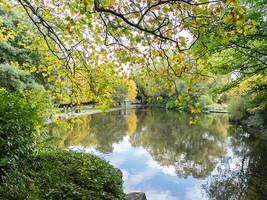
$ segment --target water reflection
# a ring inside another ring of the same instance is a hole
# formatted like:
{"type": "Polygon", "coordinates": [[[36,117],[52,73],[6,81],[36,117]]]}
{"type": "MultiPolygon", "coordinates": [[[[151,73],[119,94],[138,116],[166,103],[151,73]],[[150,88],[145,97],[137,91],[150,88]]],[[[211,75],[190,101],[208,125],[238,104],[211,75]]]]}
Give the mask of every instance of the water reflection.
{"type": "Polygon", "coordinates": [[[70,146],[75,146],[79,144],[87,146],[85,145],[89,144],[93,146],[97,144],[96,138],[95,138],[93,133],[91,133],[90,126],[91,117],[89,114],[88,116],[84,116],[81,121],[81,122],[73,124],[70,125],[72,126],[66,126],[65,124],[61,125],[55,123],[51,124],[47,127],[48,131],[53,139],[53,140],[50,141],[52,144],[61,148],[64,149],[70,146]]]}
{"type": "Polygon", "coordinates": [[[225,158],[221,159],[214,172],[207,183],[203,185],[207,193],[211,199],[256,199],[254,200],[263,199],[267,199],[267,159],[266,155],[267,149],[267,138],[265,137],[258,131],[247,130],[241,127],[232,127],[228,129],[229,137],[229,145],[231,148],[232,154],[225,158]]]}
{"type": "Polygon", "coordinates": [[[62,148],[70,148],[96,154],[102,157],[123,171],[124,186],[125,192],[140,191],[146,192],[148,200],[206,199],[239,199],[244,196],[250,199],[267,199],[265,192],[267,183],[267,159],[264,154],[267,149],[267,141],[256,133],[249,133],[241,128],[229,127],[228,118],[226,114],[206,114],[200,115],[201,125],[189,125],[191,115],[174,111],[156,110],[123,110],[104,114],[99,114],[83,117],[81,123],[74,124],[72,130],[54,124],[49,127],[54,138],[54,143],[62,148]]]}
{"type": "Polygon", "coordinates": [[[63,149],[73,146],[81,145],[84,147],[89,147],[94,146],[95,148],[103,153],[109,153],[113,151],[113,144],[121,141],[125,135],[125,133],[128,129],[128,126],[124,116],[120,114],[120,111],[116,112],[112,112],[107,114],[103,113],[82,117],[80,122],[75,123],[72,128],[68,128],[64,126],[59,126],[56,124],[52,124],[48,127],[49,131],[55,139],[53,143],[63,149]]]}
{"type": "Polygon", "coordinates": [[[141,146],[146,149],[153,158],[158,163],[163,166],[174,166],[177,176],[181,178],[186,178],[191,175],[195,178],[206,178],[215,167],[216,159],[221,157],[226,154],[225,142],[227,135],[227,115],[202,115],[202,123],[198,126],[189,124],[190,118],[189,114],[170,111],[165,112],[159,111],[149,111],[147,112],[142,112],[138,113],[138,119],[143,119],[138,121],[138,128],[131,139],[131,142],[134,147],[141,146]]]}

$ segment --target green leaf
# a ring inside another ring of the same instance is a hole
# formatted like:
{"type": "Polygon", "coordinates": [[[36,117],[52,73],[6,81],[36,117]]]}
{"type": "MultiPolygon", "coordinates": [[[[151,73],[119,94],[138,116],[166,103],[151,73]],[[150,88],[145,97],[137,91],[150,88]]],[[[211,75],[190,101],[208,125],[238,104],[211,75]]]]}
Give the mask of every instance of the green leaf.
{"type": "Polygon", "coordinates": [[[171,10],[167,7],[164,7],[163,10],[164,13],[167,13],[171,10]]]}

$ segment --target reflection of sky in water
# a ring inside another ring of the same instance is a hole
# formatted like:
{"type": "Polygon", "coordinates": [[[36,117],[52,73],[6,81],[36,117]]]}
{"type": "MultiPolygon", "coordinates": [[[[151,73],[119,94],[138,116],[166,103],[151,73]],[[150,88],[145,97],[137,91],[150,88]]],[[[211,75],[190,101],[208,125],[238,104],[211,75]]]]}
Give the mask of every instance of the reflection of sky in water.
{"type": "Polygon", "coordinates": [[[182,200],[209,199],[203,194],[205,193],[201,188],[201,184],[206,183],[206,180],[201,180],[195,179],[191,176],[186,179],[179,179],[176,175],[175,171],[174,166],[164,167],[161,166],[150,157],[146,150],[140,147],[138,148],[133,148],[129,142],[130,138],[129,136],[125,136],[122,142],[117,144],[113,144],[114,149],[113,153],[109,154],[105,154],[95,151],[94,148],[90,147],[82,150],[82,147],[73,147],[70,149],[79,149],[86,152],[95,154],[103,158],[108,161],[114,166],[122,170],[123,174],[124,186],[124,191],[127,193],[136,191],[140,191],[145,192],[148,200],[182,200]]]}

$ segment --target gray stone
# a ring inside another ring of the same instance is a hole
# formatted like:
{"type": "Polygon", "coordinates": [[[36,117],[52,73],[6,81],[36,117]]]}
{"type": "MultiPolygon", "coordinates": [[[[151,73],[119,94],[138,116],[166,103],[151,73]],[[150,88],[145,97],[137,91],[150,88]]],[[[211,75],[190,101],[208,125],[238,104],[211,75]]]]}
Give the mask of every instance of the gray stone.
{"type": "Polygon", "coordinates": [[[130,200],[147,200],[146,196],[144,192],[131,192],[133,193],[128,193],[127,196],[129,199],[130,200]]]}
{"type": "MultiPolygon", "coordinates": [[[[126,194],[129,199],[130,200],[147,200],[146,196],[144,192],[134,192],[126,194]]],[[[122,172],[119,168],[115,168],[116,172],[120,175],[121,179],[123,177],[123,173],[122,172]]]]}
{"type": "Polygon", "coordinates": [[[119,174],[121,178],[123,177],[123,173],[119,168],[115,168],[115,169],[117,173],[118,174],[119,174]]]}

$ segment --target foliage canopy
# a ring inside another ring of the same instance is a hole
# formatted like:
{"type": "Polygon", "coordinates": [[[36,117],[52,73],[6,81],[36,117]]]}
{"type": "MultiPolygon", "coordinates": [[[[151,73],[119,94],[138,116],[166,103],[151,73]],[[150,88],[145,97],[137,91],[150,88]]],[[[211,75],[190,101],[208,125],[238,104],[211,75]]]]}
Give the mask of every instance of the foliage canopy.
{"type": "MultiPolygon", "coordinates": [[[[180,80],[185,83],[185,90],[189,93],[195,93],[194,85],[200,82],[207,82],[213,74],[222,74],[237,73],[237,79],[224,87],[224,91],[255,75],[259,75],[264,79],[266,68],[266,16],[264,15],[266,8],[264,1],[212,0],[171,0],[127,1],[121,0],[61,1],[49,1],[45,2],[37,0],[33,1],[18,0],[12,3],[6,0],[3,5],[8,9],[17,8],[24,11],[38,30],[34,44],[39,46],[45,56],[37,66],[28,66],[32,71],[40,73],[54,84],[54,92],[61,95],[55,95],[53,99],[58,99],[63,103],[97,101],[105,108],[110,105],[114,96],[114,88],[124,84],[127,76],[134,76],[139,78],[138,82],[150,89],[149,93],[156,94],[161,90],[167,90],[167,96],[174,96],[177,105],[187,105],[191,109],[197,109],[193,102],[202,95],[181,95],[180,80]]],[[[264,89],[266,84],[262,83],[248,92],[252,105],[261,109],[265,109],[264,89]]],[[[38,49],[32,47],[32,52],[38,49]]],[[[213,86],[209,82],[209,87],[213,86]]]]}

